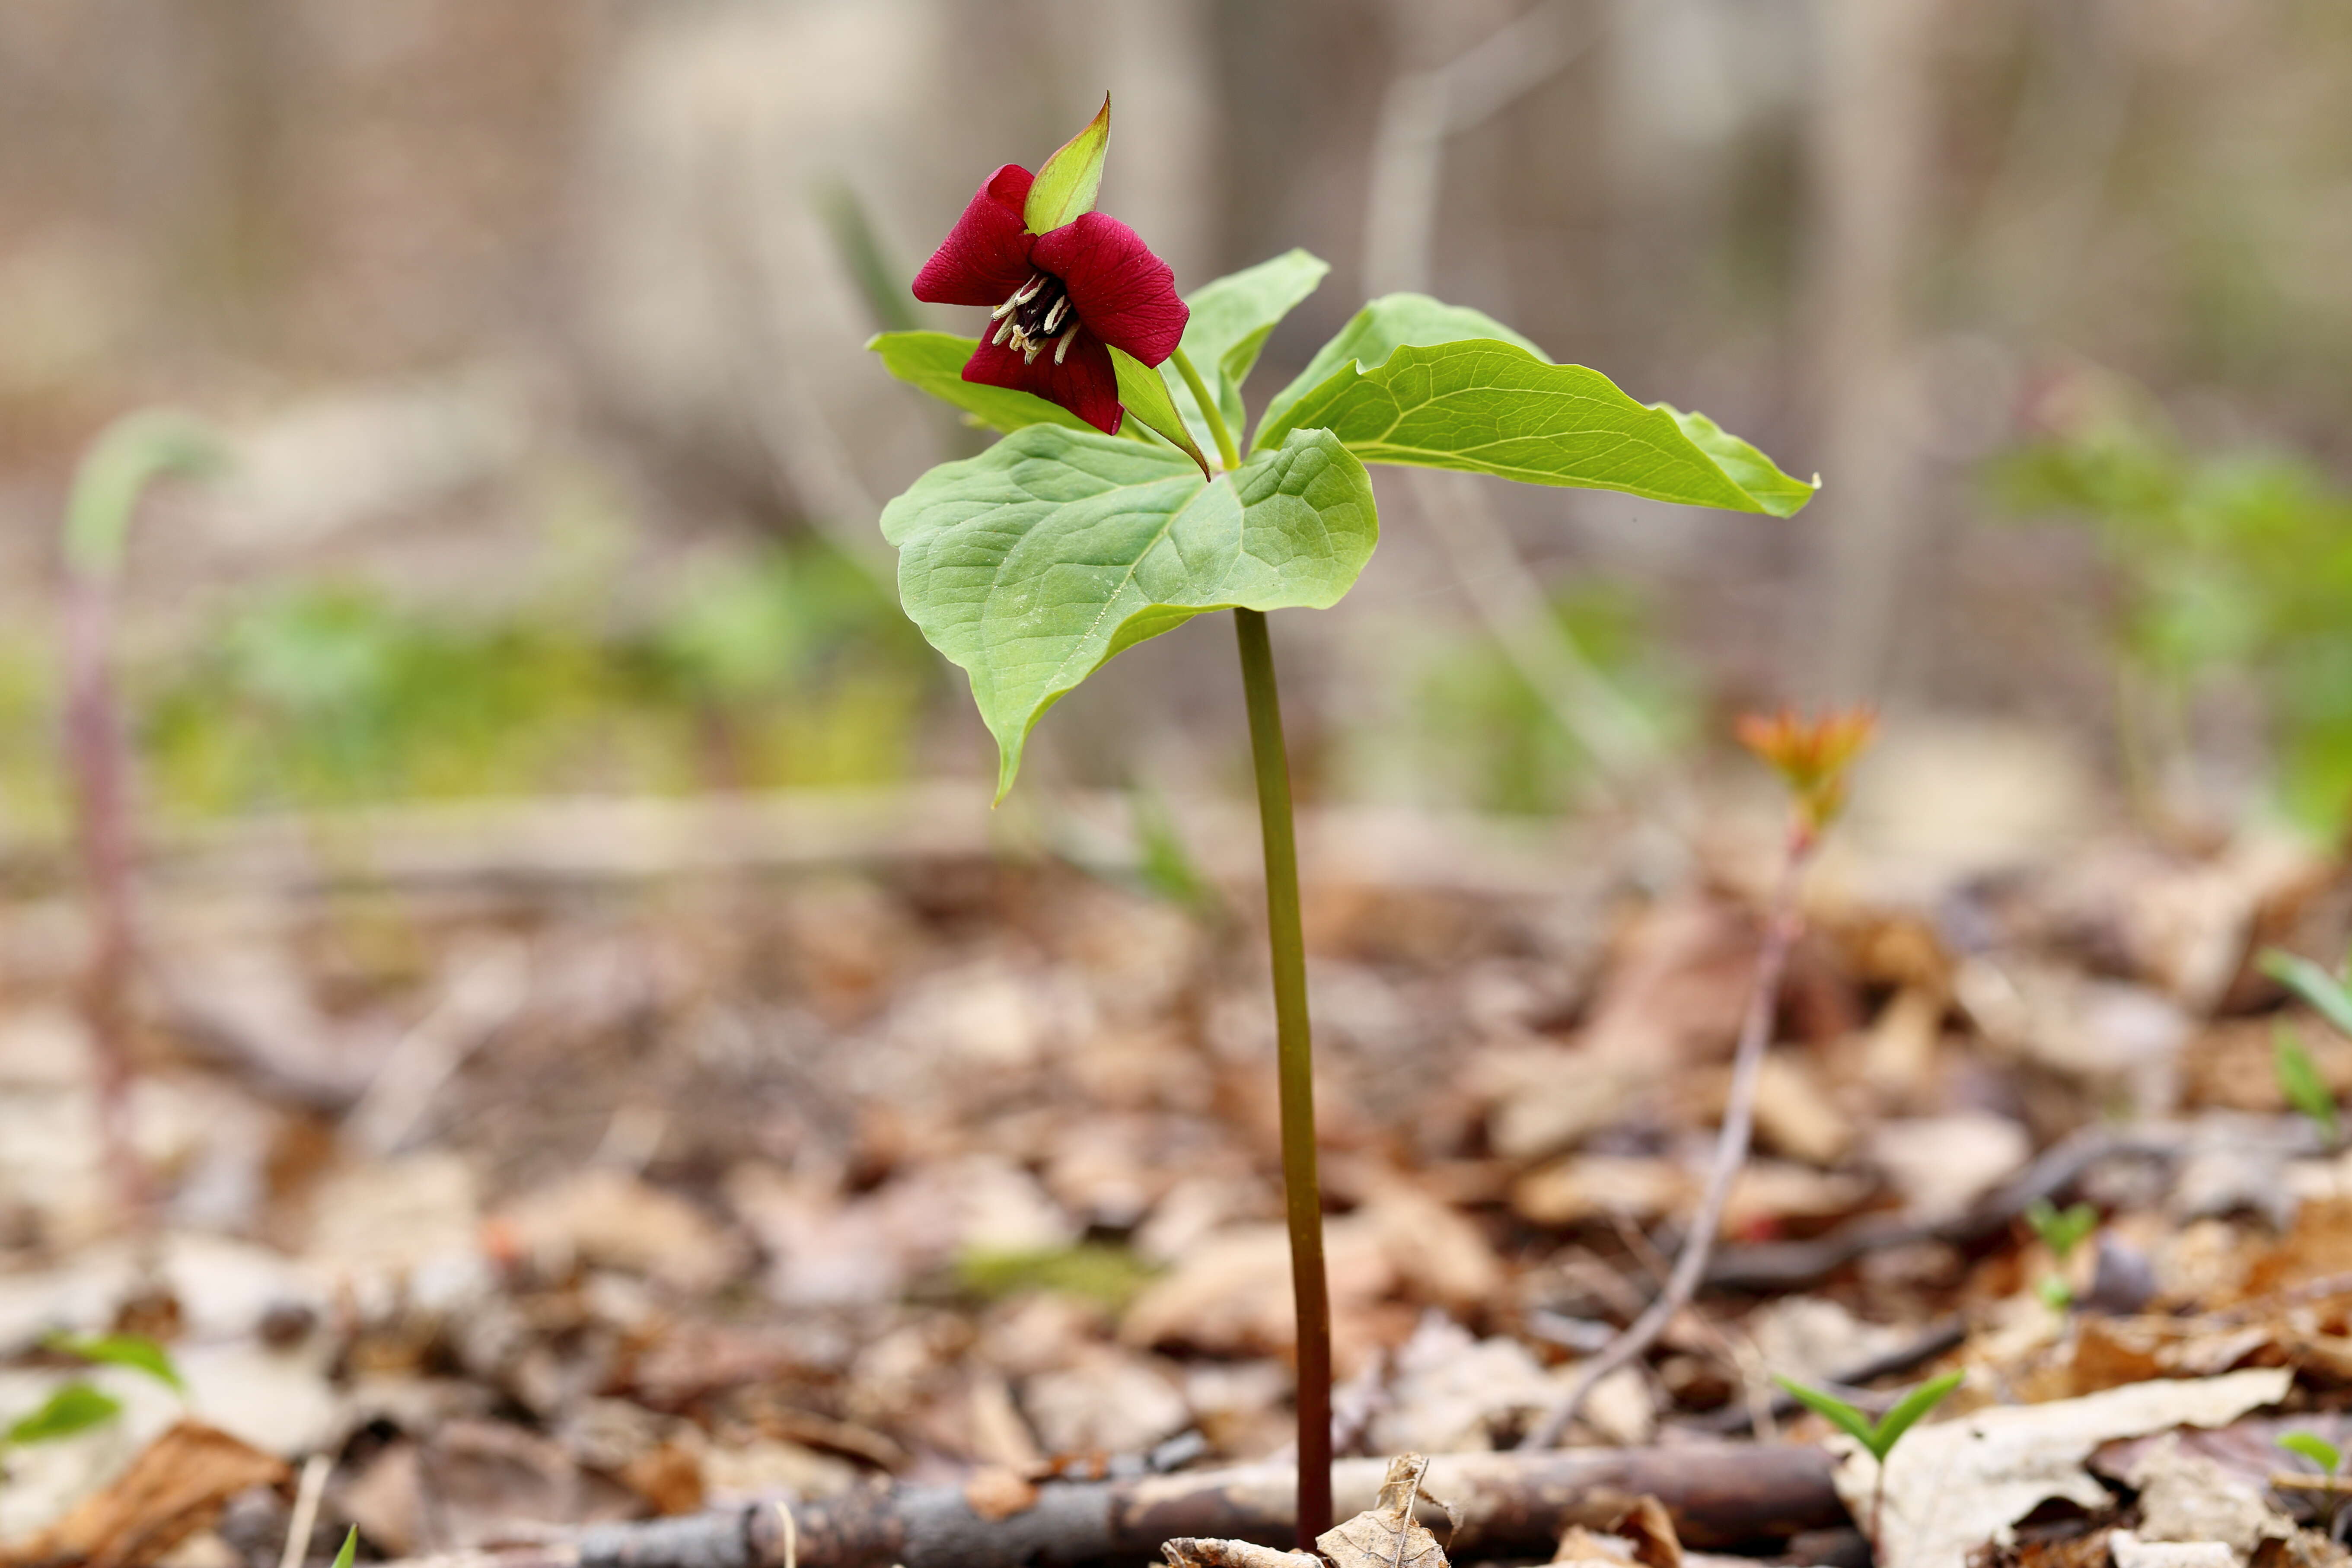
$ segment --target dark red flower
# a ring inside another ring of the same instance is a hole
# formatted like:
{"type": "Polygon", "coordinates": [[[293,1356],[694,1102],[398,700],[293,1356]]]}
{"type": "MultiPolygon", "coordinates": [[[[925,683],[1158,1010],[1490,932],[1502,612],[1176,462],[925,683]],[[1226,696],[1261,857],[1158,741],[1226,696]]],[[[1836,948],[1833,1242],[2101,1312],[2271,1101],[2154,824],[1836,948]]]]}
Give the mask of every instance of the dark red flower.
{"type": "Polygon", "coordinates": [[[926,302],[990,307],[992,325],[961,374],[964,381],[1028,392],[1063,406],[1107,433],[1117,433],[1123,413],[1108,349],[1113,346],[1154,367],[1168,360],[1181,341],[1190,312],[1174,289],[1172,273],[1128,226],[1096,211],[1042,235],[1028,232],[1023,211],[1034,177],[1027,169],[1010,163],[999,169],[976,194],[949,235],[915,279],[912,293],[926,302]]]}

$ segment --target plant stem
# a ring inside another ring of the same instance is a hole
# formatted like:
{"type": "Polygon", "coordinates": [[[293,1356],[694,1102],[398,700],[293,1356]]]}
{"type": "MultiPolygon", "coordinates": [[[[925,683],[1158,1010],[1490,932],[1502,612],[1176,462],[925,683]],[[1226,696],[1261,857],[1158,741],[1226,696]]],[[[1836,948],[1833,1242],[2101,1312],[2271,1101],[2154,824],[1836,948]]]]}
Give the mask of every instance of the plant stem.
{"type": "Polygon", "coordinates": [[[1332,1523],[1330,1318],[1325,1267],[1314,1111],[1311,1046],[1293,806],[1276,672],[1265,613],[1237,607],[1234,616],[1248,713],[1263,836],[1269,934],[1276,1015],[1281,1152],[1293,1275],[1297,1332],[1297,1529],[1299,1548],[1309,1551],[1332,1523]]]}
{"type": "Polygon", "coordinates": [[[1759,1068],[1769,1044],[1787,959],[1801,925],[1795,896],[1817,840],[1813,831],[1801,824],[1792,826],[1756,964],[1755,978],[1736,1049],[1732,1081],[1715,1157],[1702,1199],[1664,1289],[1636,1321],[1598,1354],[1579,1367],[1576,1380],[1524,1439],[1520,1447],[1535,1450],[1555,1446],[1595,1385],[1603,1378],[1643,1354],[1694,1296],[1705,1271],[1734,1180],[1746,1161],[1750,1141],[1759,1068]]]}
{"type": "MultiPolygon", "coordinates": [[[[1172,359],[1180,374],[1201,409],[1209,426],[1223,469],[1229,472],[1240,467],[1240,458],[1234,438],[1224,422],[1217,404],[1208,390],[1202,378],[1180,346],[1173,353],[1172,359]]],[[[1269,663],[1268,683],[1271,691],[1271,667],[1269,663]]]]}
{"type": "Polygon", "coordinates": [[[131,1100],[135,1077],[130,994],[139,959],[133,858],[136,836],[123,723],[112,668],[115,595],[131,519],[143,489],[160,475],[208,472],[221,464],[224,450],[208,430],[175,412],[158,410],[127,416],[95,439],[78,470],[61,536],[66,572],[64,750],[93,935],[80,1000],[96,1069],[102,1154],[119,1205],[134,1224],[147,1220],[152,1194],[133,1141],[131,1100]]]}

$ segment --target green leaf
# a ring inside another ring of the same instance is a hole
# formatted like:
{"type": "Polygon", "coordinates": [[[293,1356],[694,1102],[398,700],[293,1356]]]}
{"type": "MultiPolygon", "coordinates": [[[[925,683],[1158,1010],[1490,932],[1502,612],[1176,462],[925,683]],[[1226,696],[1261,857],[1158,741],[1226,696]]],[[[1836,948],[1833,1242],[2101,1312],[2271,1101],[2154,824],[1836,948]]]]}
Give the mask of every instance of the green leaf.
{"type": "Polygon", "coordinates": [[[2273,948],[2264,950],[2259,961],[2263,972],[2289,988],[2340,1032],[2352,1036],[2352,991],[2322,966],[2299,955],[2273,948]]]}
{"type": "Polygon", "coordinates": [[[1318,352],[1305,369],[1269,402],[1257,434],[1257,445],[1278,443],[1281,431],[1302,422],[1286,418],[1287,411],[1351,363],[1361,368],[1383,365],[1399,347],[1432,345],[1475,339],[1494,340],[1516,344],[1539,359],[1547,358],[1536,344],[1506,325],[1475,310],[1449,305],[1423,294],[1402,293],[1384,296],[1369,302],[1318,352]]]}
{"type": "Polygon", "coordinates": [[[1094,428],[1067,409],[1027,393],[962,381],[962,368],[979,346],[979,340],[929,331],[880,333],[868,341],[867,347],[880,355],[887,369],[894,377],[966,411],[983,425],[1007,433],[1041,423],[1078,429],[1094,428]]]}
{"type": "Polygon", "coordinates": [[[2273,1064],[2275,1076],[2283,1093],[2292,1106],[2316,1125],[2331,1142],[2338,1136],[2339,1123],[2334,1097],[2309,1054],[2292,1027],[2281,1024],[2273,1034],[2273,1064]]]}
{"type": "MultiPolygon", "coordinates": [[[[1303,249],[1295,249],[1196,289],[1184,301],[1192,312],[1181,342],[1184,352],[1207,380],[1229,431],[1238,437],[1244,432],[1246,414],[1240,391],[1274,328],[1320,284],[1329,266],[1303,249]]],[[[1204,443],[1212,440],[1205,422],[1193,422],[1195,437],[1204,443]]]]}
{"type": "Polygon", "coordinates": [[[1770,468],[1756,491],[1743,486],[1716,456],[1691,440],[1675,413],[1636,403],[1599,373],[1581,366],[1554,365],[1507,342],[1484,339],[1401,347],[1370,373],[1347,364],[1265,425],[1260,442],[1289,428],[1328,427],[1362,460],[1486,473],[1524,482],[1612,489],[1666,501],[1786,516],[1810,498],[1811,489],[1770,468]]]}
{"type": "Polygon", "coordinates": [[[1811,1388],[1785,1377],[1776,1376],[1774,1381],[1793,1397],[1868,1447],[1874,1449],[1874,1432],[1866,1416],[1855,1406],[1829,1394],[1811,1388]]]}
{"type": "Polygon", "coordinates": [[[333,1560],[331,1568],[351,1568],[354,1561],[357,1539],[356,1527],[347,1530],[346,1538],[333,1560]]]}
{"type": "Polygon", "coordinates": [[[1652,405],[1670,416],[1691,442],[1707,454],[1727,475],[1761,503],[1763,511],[1778,517],[1790,517],[1805,506],[1820,488],[1819,476],[1808,483],[1783,473],[1758,447],[1725,431],[1705,414],[1681,411],[1663,403],[1652,405]]]}
{"type": "Polygon", "coordinates": [[[82,1338],[57,1333],[44,1342],[45,1348],[94,1363],[115,1365],[141,1372],[184,1395],[187,1391],[184,1380],[167,1352],[153,1340],[131,1333],[82,1338]]]}
{"type": "Polygon", "coordinates": [[[1904,1435],[1960,1385],[1965,1379],[1965,1371],[1954,1371],[1917,1386],[1890,1409],[1876,1424],[1867,1443],[1874,1457],[1883,1463],[1904,1435]]]}
{"type": "Polygon", "coordinates": [[[28,1445],[65,1438],[112,1420],[122,1408],[118,1400],[85,1382],[70,1382],[58,1388],[39,1408],[16,1421],[5,1433],[5,1440],[11,1445],[28,1445]]]}
{"type": "Polygon", "coordinates": [[[2325,1472],[2332,1476],[2342,1463],[2342,1455],[2336,1446],[2314,1434],[2303,1432],[2292,1432],[2276,1438],[2277,1447],[2310,1459],[2325,1472]]]}
{"type": "Polygon", "coordinates": [[[2098,1219],[2096,1208],[2086,1203],[2077,1203],[2062,1212],[2046,1197],[2037,1198],[2027,1206],[2023,1215],[2042,1241],[2062,1264],[2075,1247],[2096,1229],[2098,1219]]]}
{"type": "Polygon", "coordinates": [[[1095,207],[1107,153],[1110,121],[1110,99],[1108,92],[1099,111],[1087,125],[1047,159],[1035,176],[1024,204],[1024,222],[1030,232],[1041,235],[1068,224],[1095,207]]]}
{"type": "Polygon", "coordinates": [[[969,672],[975,702],[1001,749],[999,799],[1013,781],[1027,732],[1052,704],[1116,654],[1213,608],[1328,607],[1349,589],[1370,555],[1379,526],[1370,481],[1360,464],[1327,433],[1308,430],[1210,484],[1174,450],[1039,425],[1016,433],[973,458],[936,467],[883,510],[882,532],[899,550],[901,602],[935,648],[969,672]]]}
{"type": "Polygon", "coordinates": [[[1117,348],[1108,348],[1117,375],[1119,398],[1129,416],[1168,439],[1197,465],[1205,479],[1213,471],[1174,405],[1170,387],[1160,372],[1117,348]]]}

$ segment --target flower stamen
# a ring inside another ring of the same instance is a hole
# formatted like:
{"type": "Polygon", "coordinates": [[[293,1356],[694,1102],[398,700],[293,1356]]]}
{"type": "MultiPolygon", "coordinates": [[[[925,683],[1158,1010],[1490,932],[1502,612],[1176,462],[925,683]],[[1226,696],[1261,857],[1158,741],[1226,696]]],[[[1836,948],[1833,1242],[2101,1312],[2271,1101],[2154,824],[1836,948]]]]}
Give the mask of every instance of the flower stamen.
{"type": "MultiPolygon", "coordinates": [[[[992,341],[994,345],[1008,345],[1024,356],[1024,363],[1033,363],[1048,343],[1080,325],[1066,286],[1059,278],[1042,270],[1034,272],[1024,284],[992,312],[992,319],[1004,322],[992,341]]],[[[1056,363],[1067,351],[1066,341],[1056,350],[1056,363]]]]}

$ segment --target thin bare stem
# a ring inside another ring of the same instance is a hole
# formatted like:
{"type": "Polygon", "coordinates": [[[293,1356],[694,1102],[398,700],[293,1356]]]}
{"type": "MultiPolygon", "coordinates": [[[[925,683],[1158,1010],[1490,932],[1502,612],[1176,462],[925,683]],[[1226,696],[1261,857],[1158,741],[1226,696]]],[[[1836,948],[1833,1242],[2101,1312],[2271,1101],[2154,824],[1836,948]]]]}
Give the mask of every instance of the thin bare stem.
{"type": "Polygon", "coordinates": [[[111,667],[115,593],[132,512],[146,485],[165,473],[205,473],[221,465],[224,450],[210,431],[182,415],[162,409],[129,416],[100,434],[79,469],[63,526],[63,551],[68,574],[65,637],[66,691],[63,742],[92,930],[90,952],[80,1002],[95,1061],[103,1157],[120,1205],[133,1219],[146,1215],[150,1194],[134,1143],[130,1100],[134,1076],[129,994],[137,962],[133,813],[122,720],[111,667]]]}
{"type": "Polygon", "coordinates": [[[1276,680],[1265,616],[1262,612],[1236,608],[1234,614],[1248,711],[1264,845],[1269,935],[1277,1027],[1280,1141],[1293,1277],[1297,1335],[1297,1540],[1307,1551],[1333,1523],[1330,1319],[1324,1255],[1314,1110],[1311,1046],[1293,805],[1276,680]]]}
{"type": "Polygon", "coordinates": [[[1598,1354],[1581,1365],[1572,1384],[1522,1441],[1521,1447],[1538,1449],[1555,1446],[1599,1381],[1646,1352],[1675,1316],[1690,1303],[1705,1271],[1732,1185],[1748,1153],[1759,1068],[1769,1044],[1788,956],[1801,925],[1795,897],[1817,837],[1801,824],[1792,829],[1780,879],[1772,897],[1752,989],[1737,1047],[1731,1087],[1706,1186],[1664,1289],[1628,1328],[1598,1354]]]}
{"type": "Polygon", "coordinates": [[[131,812],[110,661],[112,612],[110,584],[82,577],[68,585],[64,748],[74,795],[76,837],[91,923],[90,948],[79,988],[79,1004],[92,1052],[102,1158],[115,1201],[125,1215],[141,1215],[148,1207],[149,1191],[131,1127],[131,1097],[135,1075],[128,996],[136,953],[131,812]]]}

